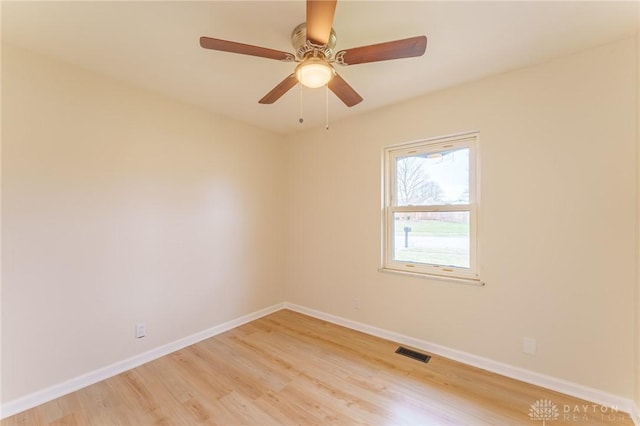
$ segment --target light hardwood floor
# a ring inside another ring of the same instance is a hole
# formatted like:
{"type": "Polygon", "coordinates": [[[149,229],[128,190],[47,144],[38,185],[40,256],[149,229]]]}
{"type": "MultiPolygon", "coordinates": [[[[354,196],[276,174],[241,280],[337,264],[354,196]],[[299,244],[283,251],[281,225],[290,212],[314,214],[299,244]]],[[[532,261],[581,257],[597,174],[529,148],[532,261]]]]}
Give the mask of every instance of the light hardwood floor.
{"type": "Polygon", "coordinates": [[[310,425],[391,425],[543,425],[542,419],[531,419],[530,408],[536,401],[545,400],[556,406],[558,417],[552,421],[553,411],[546,413],[547,425],[634,425],[627,414],[435,356],[426,364],[395,354],[397,344],[286,310],[282,310],[139,367],[2,421],[2,426],[27,425],[263,425],[289,424],[310,425]]]}

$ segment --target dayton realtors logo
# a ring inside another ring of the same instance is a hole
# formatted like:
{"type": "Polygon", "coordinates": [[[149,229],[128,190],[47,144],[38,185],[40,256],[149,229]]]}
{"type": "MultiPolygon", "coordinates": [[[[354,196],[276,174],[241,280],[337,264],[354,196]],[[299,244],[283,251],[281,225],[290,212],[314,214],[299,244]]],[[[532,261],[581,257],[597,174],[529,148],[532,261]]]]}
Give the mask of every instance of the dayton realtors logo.
{"type": "Polygon", "coordinates": [[[548,400],[536,400],[531,406],[529,410],[529,416],[531,420],[542,421],[543,426],[545,426],[547,420],[548,421],[557,420],[560,415],[558,408],[552,401],[548,400]]]}
{"type": "Polygon", "coordinates": [[[543,399],[535,401],[530,407],[529,412],[530,419],[536,421],[542,421],[542,425],[545,426],[547,421],[561,420],[565,422],[569,421],[578,422],[587,422],[594,419],[605,422],[615,422],[625,417],[624,414],[618,411],[617,407],[609,407],[596,404],[565,404],[559,407],[550,400],[543,399]]]}

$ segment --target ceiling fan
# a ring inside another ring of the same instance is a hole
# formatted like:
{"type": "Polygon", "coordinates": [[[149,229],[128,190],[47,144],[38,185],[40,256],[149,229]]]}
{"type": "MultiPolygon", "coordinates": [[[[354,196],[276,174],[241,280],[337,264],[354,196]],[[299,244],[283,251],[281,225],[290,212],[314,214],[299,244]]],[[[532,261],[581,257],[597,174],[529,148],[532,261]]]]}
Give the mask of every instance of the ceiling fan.
{"type": "Polygon", "coordinates": [[[298,62],[294,72],[288,76],[260,100],[260,104],[272,104],[299,82],[307,87],[315,88],[327,85],[330,90],[349,107],[353,106],[361,102],[362,98],[335,70],[332,64],[338,64],[343,66],[420,56],[425,53],[427,41],[426,35],[377,44],[358,47],[340,51],[333,55],[333,49],[336,43],[336,34],[332,27],[337,0],[306,0],[306,22],[299,25],[294,29],[291,38],[296,54],[230,41],[207,37],[200,37],[201,48],[248,55],[289,62],[298,62]]]}

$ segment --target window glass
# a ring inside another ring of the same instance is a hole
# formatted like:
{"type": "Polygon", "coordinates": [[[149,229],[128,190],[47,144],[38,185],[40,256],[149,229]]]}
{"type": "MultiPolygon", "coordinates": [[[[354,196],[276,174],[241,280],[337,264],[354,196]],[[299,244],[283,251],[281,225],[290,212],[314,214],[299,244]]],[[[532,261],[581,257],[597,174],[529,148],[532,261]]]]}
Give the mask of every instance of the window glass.
{"type": "Polygon", "coordinates": [[[428,212],[394,213],[394,243],[393,259],[397,261],[469,268],[470,240],[469,211],[455,211],[453,212],[428,212]]]}
{"type": "Polygon", "coordinates": [[[396,158],[395,168],[396,196],[396,205],[401,206],[464,204],[469,204],[469,149],[464,147],[459,149],[447,150],[428,153],[418,153],[396,158]]]}

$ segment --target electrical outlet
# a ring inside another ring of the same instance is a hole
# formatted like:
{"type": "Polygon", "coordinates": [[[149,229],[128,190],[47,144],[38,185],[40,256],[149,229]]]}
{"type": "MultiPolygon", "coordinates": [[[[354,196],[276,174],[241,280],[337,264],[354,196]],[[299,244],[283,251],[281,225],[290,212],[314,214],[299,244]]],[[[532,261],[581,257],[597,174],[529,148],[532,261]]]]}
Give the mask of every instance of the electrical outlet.
{"type": "Polygon", "coordinates": [[[357,310],[361,309],[360,308],[360,298],[358,297],[354,297],[352,301],[353,308],[357,310]]]}
{"type": "Polygon", "coordinates": [[[136,338],[138,339],[142,338],[146,336],[146,327],[145,323],[137,323],[136,326],[136,338]]]}
{"type": "Polygon", "coordinates": [[[527,337],[522,338],[522,351],[526,354],[535,356],[536,355],[537,347],[536,349],[537,344],[536,339],[527,337]]]}

